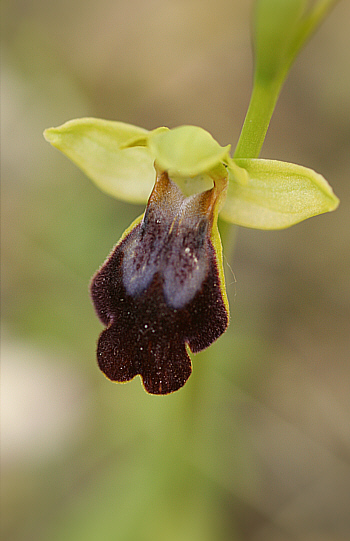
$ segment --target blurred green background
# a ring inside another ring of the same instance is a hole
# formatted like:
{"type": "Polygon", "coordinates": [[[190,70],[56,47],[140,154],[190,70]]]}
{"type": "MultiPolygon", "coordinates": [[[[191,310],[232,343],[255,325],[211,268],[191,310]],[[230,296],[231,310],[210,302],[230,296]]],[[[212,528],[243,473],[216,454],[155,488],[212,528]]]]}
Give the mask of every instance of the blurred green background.
{"type": "Polygon", "coordinates": [[[253,1],[229,0],[115,0],[85,1],[3,0],[2,93],[2,320],[2,528],[6,541],[159,541],[347,541],[350,537],[350,365],[349,361],[350,295],[350,150],[350,3],[341,1],[299,57],[283,90],[261,156],[295,162],[315,169],[327,178],[342,203],[336,212],[311,219],[285,231],[267,232],[244,229],[226,231],[225,269],[231,308],[231,329],[207,351],[193,358],[193,375],[182,390],[165,398],[146,395],[138,378],[123,386],[105,380],[95,364],[95,344],[101,328],[89,299],[88,283],[124,230],[143,209],[104,196],[74,165],[43,141],[42,130],[83,115],[124,121],[152,129],[160,125],[196,124],[208,130],[223,145],[237,141],[250,96],[252,67],[250,26],[253,1]]]}

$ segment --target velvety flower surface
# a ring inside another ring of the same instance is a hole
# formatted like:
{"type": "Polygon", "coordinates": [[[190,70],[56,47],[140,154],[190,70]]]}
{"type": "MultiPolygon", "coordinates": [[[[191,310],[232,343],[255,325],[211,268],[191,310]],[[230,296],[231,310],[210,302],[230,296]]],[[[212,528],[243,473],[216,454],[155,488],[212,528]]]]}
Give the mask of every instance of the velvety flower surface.
{"type": "Polygon", "coordinates": [[[143,217],[135,222],[122,238],[100,270],[94,276],[91,286],[91,294],[98,316],[106,328],[100,335],[97,353],[99,366],[108,378],[114,381],[125,382],[140,374],[147,392],[154,394],[165,394],[175,391],[184,385],[191,373],[191,362],[186,346],[193,352],[198,352],[207,347],[224,332],[228,324],[228,310],[220,258],[215,247],[217,207],[221,192],[215,185],[212,189],[186,198],[165,172],[160,172],[143,217]]]}

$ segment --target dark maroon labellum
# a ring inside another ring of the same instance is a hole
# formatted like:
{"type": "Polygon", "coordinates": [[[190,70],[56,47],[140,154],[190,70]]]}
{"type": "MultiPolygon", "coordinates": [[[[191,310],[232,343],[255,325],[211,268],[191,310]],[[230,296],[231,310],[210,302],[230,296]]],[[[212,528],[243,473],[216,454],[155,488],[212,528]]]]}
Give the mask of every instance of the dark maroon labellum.
{"type": "Polygon", "coordinates": [[[100,335],[97,352],[99,366],[108,378],[114,381],[125,382],[141,374],[146,391],[153,394],[166,394],[175,391],[184,385],[191,373],[191,361],[186,348],[186,343],[192,352],[197,352],[207,347],[226,330],[228,323],[228,313],[224,302],[214,247],[211,241],[211,234],[216,196],[215,189],[186,198],[165,172],[158,176],[143,219],[117,245],[105,263],[92,279],[91,290],[92,298],[99,318],[107,327],[100,335]]]}

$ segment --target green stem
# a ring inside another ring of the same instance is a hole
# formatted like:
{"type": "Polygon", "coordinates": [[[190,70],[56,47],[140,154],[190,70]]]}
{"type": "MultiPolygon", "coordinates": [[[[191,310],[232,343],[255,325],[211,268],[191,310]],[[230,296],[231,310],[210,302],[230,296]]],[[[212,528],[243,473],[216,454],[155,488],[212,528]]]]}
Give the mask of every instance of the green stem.
{"type": "Polygon", "coordinates": [[[234,154],[234,158],[258,158],[263,144],[270,121],[283,84],[295,59],[302,48],[331,10],[339,0],[320,0],[307,15],[301,23],[298,31],[283,64],[274,78],[267,80],[257,72],[255,74],[252,94],[248,110],[237,146],[234,154]]]}
{"type": "Polygon", "coordinates": [[[243,158],[258,158],[261,150],[271,118],[284,80],[284,78],[280,81],[273,81],[269,85],[260,83],[256,79],[255,81],[249,106],[241,133],[234,155],[234,159],[243,158]]]}

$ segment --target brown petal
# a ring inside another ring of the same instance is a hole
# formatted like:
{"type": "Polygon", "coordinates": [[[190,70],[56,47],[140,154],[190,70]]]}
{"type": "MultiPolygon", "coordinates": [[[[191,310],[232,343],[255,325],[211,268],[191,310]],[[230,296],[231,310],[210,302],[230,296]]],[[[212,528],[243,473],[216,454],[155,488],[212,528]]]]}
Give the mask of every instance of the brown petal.
{"type": "Polygon", "coordinates": [[[107,261],[93,279],[91,286],[92,299],[100,319],[107,327],[100,336],[98,347],[98,363],[105,375],[112,380],[121,382],[130,380],[137,374],[141,375],[146,391],[155,394],[167,394],[182,387],[191,373],[191,362],[186,349],[186,343],[194,353],[207,347],[225,331],[228,323],[228,315],[222,293],[215,251],[210,238],[212,223],[212,209],[215,202],[215,191],[211,190],[185,199],[174,184],[164,173],[158,179],[142,222],[137,224],[116,247],[107,261]]]}

